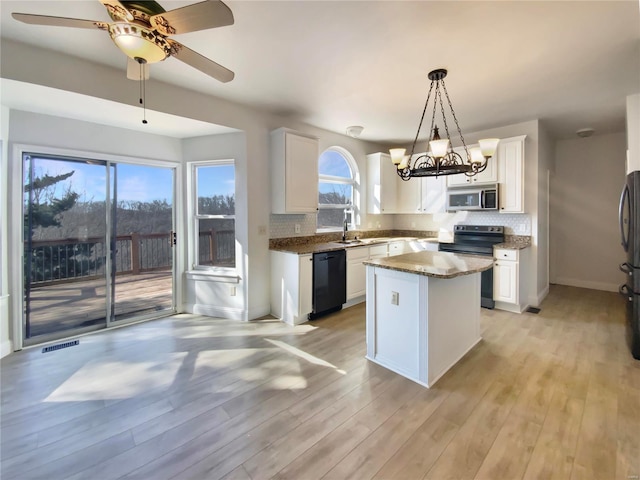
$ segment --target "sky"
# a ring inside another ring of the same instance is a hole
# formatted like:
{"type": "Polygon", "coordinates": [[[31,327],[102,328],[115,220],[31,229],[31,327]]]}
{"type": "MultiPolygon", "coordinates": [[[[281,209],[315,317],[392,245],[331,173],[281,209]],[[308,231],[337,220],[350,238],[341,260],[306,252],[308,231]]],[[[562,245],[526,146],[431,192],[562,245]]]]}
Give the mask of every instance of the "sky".
{"type": "MultiPolygon", "coordinates": [[[[117,169],[118,201],[133,201],[150,202],[156,200],[165,201],[171,205],[173,196],[173,170],[169,168],[118,163],[115,169],[117,169]]],[[[80,194],[80,201],[104,201],[106,194],[106,166],[99,164],[92,164],[63,160],[35,158],[33,162],[36,176],[47,173],[53,176],[67,173],[73,170],[74,174],[65,181],[56,185],[56,197],[61,196],[66,188],[70,185],[72,190],[80,194]]],[[[199,196],[208,196],[216,194],[233,195],[235,190],[234,168],[231,164],[212,168],[199,168],[199,196]]],[[[113,166],[110,180],[113,182],[113,166]]]]}

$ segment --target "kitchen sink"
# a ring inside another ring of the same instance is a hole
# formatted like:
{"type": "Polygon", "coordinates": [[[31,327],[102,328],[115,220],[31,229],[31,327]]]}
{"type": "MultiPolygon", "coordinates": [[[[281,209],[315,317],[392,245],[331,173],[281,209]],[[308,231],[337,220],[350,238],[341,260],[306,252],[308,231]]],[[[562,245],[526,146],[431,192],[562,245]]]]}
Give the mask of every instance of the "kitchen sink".
{"type": "Polygon", "coordinates": [[[332,243],[337,243],[345,245],[363,244],[362,240],[340,240],[332,243]]]}

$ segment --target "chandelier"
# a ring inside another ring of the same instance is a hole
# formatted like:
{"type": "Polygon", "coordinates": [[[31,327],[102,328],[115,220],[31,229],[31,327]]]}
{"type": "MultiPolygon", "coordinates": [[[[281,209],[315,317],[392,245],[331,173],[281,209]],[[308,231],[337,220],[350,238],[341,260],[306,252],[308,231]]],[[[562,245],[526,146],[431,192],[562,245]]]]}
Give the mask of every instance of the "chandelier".
{"type": "Polygon", "coordinates": [[[499,140],[495,138],[479,140],[479,147],[468,148],[464,141],[455,113],[444,82],[447,73],[447,69],[435,69],[428,74],[431,83],[416,135],[409,155],[405,155],[406,149],[400,148],[389,149],[393,164],[397,166],[397,174],[405,181],[413,177],[444,176],[442,175],[462,174],[473,176],[485,170],[487,166],[488,161],[495,153],[499,140]],[[430,132],[429,151],[413,159],[416,145],[429,103],[433,91],[434,98],[430,132]],[[445,114],[445,110],[442,96],[443,92],[446,99],[463,147],[464,155],[455,152],[451,144],[448,126],[445,114]],[[439,104],[443,124],[446,134],[444,139],[440,138],[439,129],[436,123],[436,113],[439,104]]]}

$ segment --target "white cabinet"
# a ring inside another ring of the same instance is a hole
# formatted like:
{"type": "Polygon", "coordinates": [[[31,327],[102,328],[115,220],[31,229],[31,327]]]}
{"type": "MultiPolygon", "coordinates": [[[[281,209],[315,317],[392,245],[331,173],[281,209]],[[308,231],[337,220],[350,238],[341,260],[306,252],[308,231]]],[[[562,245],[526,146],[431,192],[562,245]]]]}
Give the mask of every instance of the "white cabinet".
{"type": "Polygon", "coordinates": [[[390,155],[383,153],[367,154],[367,211],[369,214],[396,213],[396,195],[398,178],[396,173],[397,169],[395,165],[391,162],[390,155]]]}
{"type": "Polygon", "coordinates": [[[387,257],[388,255],[388,246],[385,242],[385,244],[381,244],[372,246],[369,247],[369,259],[382,258],[387,257]]]}
{"type": "Polygon", "coordinates": [[[292,253],[271,251],[271,310],[272,314],[288,324],[294,325],[307,321],[307,316],[312,310],[312,299],[313,265],[311,254],[299,255],[292,253]]]}
{"type": "Polygon", "coordinates": [[[319,145],[316,137],[306,135],[286,129],[281,128],[271,132],[270,145],[272,213],[278,214],[297,213],[316,213],[318,206],[318,153],[319,145]]]}
{"type": "Polygon", "coordinates": [[[360,296],[364,296],[366,291],[366,267],[362,262],[369,259],[369,247],[358,247],[356,248],[350,248],[346,249],[347,265],[346,283],[347,287],[346,297],[348,301],[360,296]]]}
{"type": "MultiPolygon", "coordinates": [[[[446,195],[447,181],[446,177],[424,177],[422,178],[412,178],[407,181],[398,179],[397,191],[397,213],[444,213],[446,210],[446,195]]],[[[416,158],[425,154],[414,154],[412,157],[412,165],[416,158]]]]}
{"type": "Polygon", "coordinates": [[[393,241],[395,242],[390,242],[388,245],[388,255],[389,257],[399,255],[406,253],[407,253],[408,250],[406,246],[407,242],[405,241],[393,241]]]}
{"type": "Polygon", "coordinates": [[[524,144],[526,136],[520,136],[501,140],[497,152],[499,179],[499,211],[505,213],[524,213],[524,144]]]}
{"type": "Polygon", "coordinates": [[[494,255],[496,259],[493,270],[494,288],[493,297],[496,302],[496,308],[510,311],[520,313],[525,310],[528,306],[526,302],[526,287],[527,283],[526,270],[529,249],[518,250],[504,249],[494,249],[494,255]]]}
{"type": "MultiPolygon", "coordinates": [[[[463,174],[458,174],[447,176],[447,186],[451,187],[462,186],[488,184],[495,184],[498,180],[498,168],[495,156],[489,159],[485,170],[471,177],[463,174]]],[[[453,150],[460,155],[466,163],[466,153],[463,147],[458,147],[453,150]]],[[[475,144],[467,147],[468,150],[479,146],[475,144]]]]}

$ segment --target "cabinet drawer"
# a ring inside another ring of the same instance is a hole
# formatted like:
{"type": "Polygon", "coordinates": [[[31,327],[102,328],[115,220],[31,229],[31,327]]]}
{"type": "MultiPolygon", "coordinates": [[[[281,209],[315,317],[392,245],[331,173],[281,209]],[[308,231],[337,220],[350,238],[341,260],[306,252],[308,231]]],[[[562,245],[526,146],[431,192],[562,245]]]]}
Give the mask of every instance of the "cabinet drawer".
{"type": "Polygon", "coordinates": [[[347,256],[347,262],[358,261],[363,261],[368,259],[369,255],[369,247],[357,247],[355,248],[349,248],[346,250],[347,256]]]}
{"type": "Polygon", "coordinates": [[[518,250],[499,249],[495,249],[494,253],[495,257],[497,260],[501,260],[518,261],[518,250]]]}
{"type": "Polygon", "coordinates": [[[369,255],[371,259],[375,258],[386,257],[387,255],[387,244],[383,244],[381,245],[377,245],[369,247],[369,255]]]}

